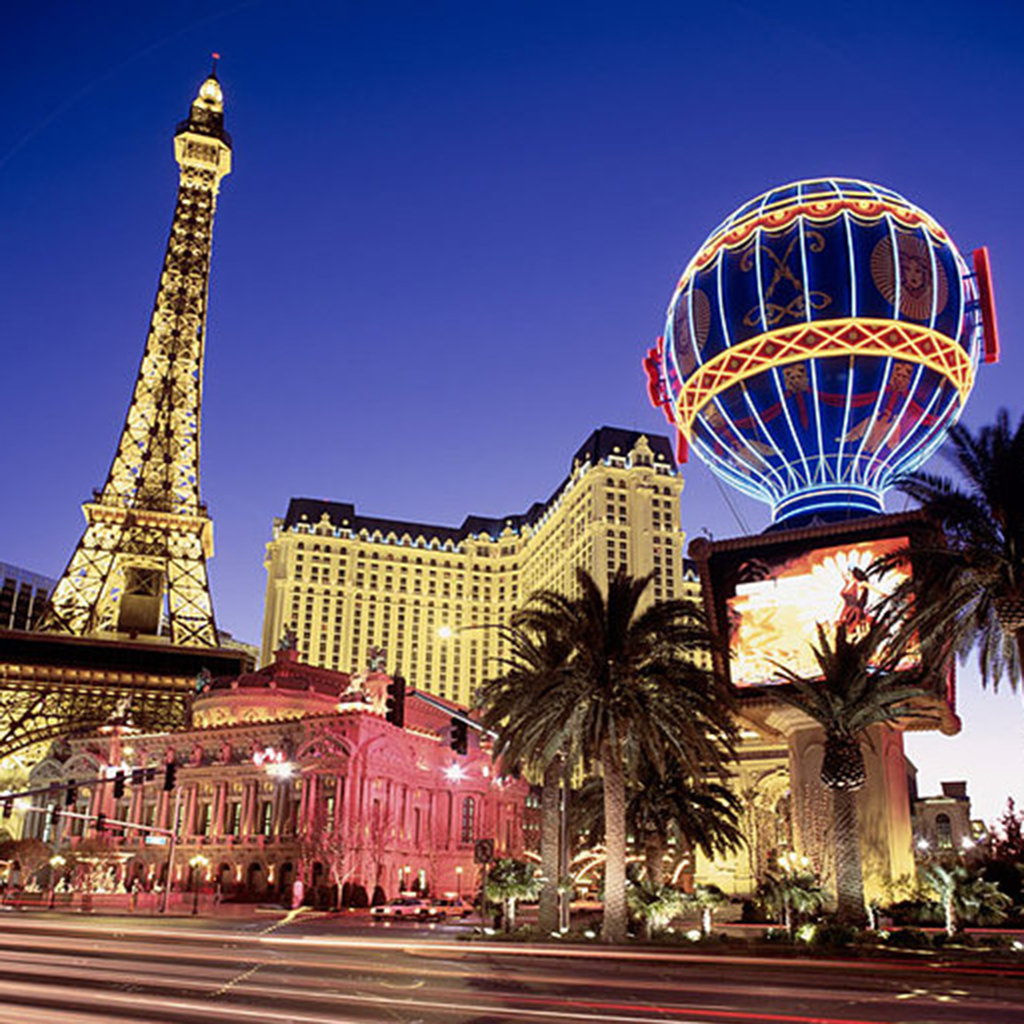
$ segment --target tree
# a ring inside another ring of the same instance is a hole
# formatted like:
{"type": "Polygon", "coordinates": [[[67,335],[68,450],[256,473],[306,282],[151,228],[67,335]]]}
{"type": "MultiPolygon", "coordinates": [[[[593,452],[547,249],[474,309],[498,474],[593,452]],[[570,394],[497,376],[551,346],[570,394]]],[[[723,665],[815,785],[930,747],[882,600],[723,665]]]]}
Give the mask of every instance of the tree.
{"type": "Polygon", "coordinates": [[[686,894],[675,888],[665,885],[651,883],[644,874],[631,879],[627,894],[628,903],[632,911],[643,921],[646,938],[650,939],[658,932],[663,930],[676,918],[685,912],[687,905],[686,894]]]}
{"type": "Polygon", "coordinates": [[[996,859],[1012,861],[1024,861],[1024,811],[1017,811],[1014,799],[1010,796],[1007,800],[1007,808],[999,820],[999,831],[993,834],[991,846],[991,856],[996,859]]]}
{"type": "Polygon", "coordinates": [[[672,761],[660,777],[648,762],[639,774],[640,785],[632,789],[627,807],[627,822],[638,844],[643,849],[649,881],[654,885],[661,884],[665,854],[671,839],[690,850],[699,849],[710,858],[737,850],[744,842],[740,826],[741,805],[738,799],[722,784],[706,781],[697,781],[686,774],[678,762],[672,761]]]}
{"type": "Polygon", "coordinates": [[[734,733],[730,701],[724,686],[700,662],[710,643],[699,608],[690,601],[661,602],[639,611],[640,600],[653,575],[633,579],[622,568],[608,580],[607,597],[588,573],[577,570],[577,597],[546,591],[534,595],[516,618],[516,626],[526,634],[569,645],[565,667],[544,687],[543,696],[525,709],[529,721],[516,723],[522,749],[540,751],[549,756],[559,749],[588,766],[601,769],[607,854],[602,935],[606,941],[622,941],[626,934],[626,784],[629,768],[645,755],[660,774],[672,756],[693,776],[721,772],[731,752],[734,733]]]}
{"type": "Polygon", "coordinates": [[[951,428],[944,454],[956,470],[960,481],[922,472],[905,475],[895,483],[905,493],[916,499],[943,529],[945,542],[912,552],[921,633],[945,636],[962,659],[977,645],[982,683],[996,688],[1004,677],[1014,689],[1020,681],[1024,662],[1024,417],[1013,430],[1007,410],[999,410],[995,423],[981,428],[976,435],[960,424],[951,428]]]}
{"type": "Polygon", "coordinates": [[[324,865],[334,888],[334,909],[340,909],[345,886],[353,877],[356,865],[356,856],[352,845],[329,815],[326,803],[318,801],[313,819],[303,837],[301,847],[304,859],[308,861],[318,861],[324,865]]]}
{"type": "Polygon", "coordinates": [[[796,926],[802,917],[817,913],[824,906],[826,895],[816,875],[808,870],[783,870],[778,873],[768,872],[758,888],[758,896],[769,913],[780,919],[789,935],[793,936],[796,926]]]}
{"type": "Polygon", "coordinates": [[[712,884],[698,884],[688,896],[688,902],[698,908],[700,915],[701,933],[705,938],[711,935],[714,910],[728,902],[728,898],[721,888],[712,884]]]}
{"type": "Polygon", "coordinates": [[[924,669],[903,667],[916,635],[895,606],[880,612],[868,626],[851,637],[843,626],[837,627],[833,639],[823,625],[817,626],[818,643],[811,647],[820,672],[816,677],[802,677],[784,665],[777,665],[789,685],[778,688],[775,696],[800,710],[824,728],[825,736],[821,781],[832,793],[838,915],[843,922],[861,924],[866,917],[857,816],[856,793],[866,781],[865,763],[860,743],[869,726],[905,719],[932,719],[935,715],[922,706],[924,669]]]}
{"type": "MultiPolygon", "coordinates": [[[[661,775],[649,760],[640,758],[628,783],[626,818],[628,833],[632,836],[636,852],[643,854],[648,884],[656,889],[664,882],[664,860],[672,840],[687,850],[699,849],[709,857],[729,853],[740,847],[744,841],[740,825],[741,805],[737,797],[720,783],[692,779],[675,759],[668,760],[661,775]]],[[[585,833],[591,845],[604,840],[601,779],[590,779],[576,792],[574,819],[578,831],[585,833]]]]}
{"type": "Polygon", "coordinates": [[[539,892],[540,884],[537,878],[534,865],[509,858],[503,858],[496,861],[488,871],[484,897],[490,901],[501,901],[503,908],[503,923],[505,932],[514,931],[516,906],[519,900],[536,898],[539,892]]]}
{"type": "Polygon", "coordinates": [[[23,838],[3,841],[0,845],[0,861],[18,862],[20,870],[20,877],[22,885],[46,865],[53,851],[47,844],[36,838],[23,838]]]}
{"type": "Polygon", "coordinates": [[[927,866],[922,873],[923,881],[934,891],[943,911],[946,934],[952,937],[965,923],[988,924],[998,924],[1006,919],[1012,900],[999,890],[998,886],[960,865],[947,866],[937,862],[927,866]]]}
{"type": "Polygon", "coordinates": [[[494,753],[506,764],[524,767],[542,779],[541,814],[541,879],[538,926],[542,932],[554,932],[558,924],[558,890],[560,871],[559,785],[562,773],[563,751],[569,739],[562,724],[545,712],[555,692],[568,683],[569,661],[572,649],[570,639],[553,626],[540,631],[524,628],[522,617],[516,615],[509,627],[500,630],[509,652],[499,663],[505,668],[504,674],[484,682],[477,692],[476,703],[483,708],[482,721],[486,727],[498,732],[494,753]]]}
{"type": "MultiPolygon", "coordinates": [[[[1018,811],[1013,798],[1008,798],[1007,806],[996,827],[991,831],[983,866],[983,875],[986,880],[995,883],[1002,892],[1008,896],[1014,905],[1021,904],[1024,893],[1024,812],[1018,811]]],[[[1021,907],[1015,912],[1020,915],[1021,907]]]]}

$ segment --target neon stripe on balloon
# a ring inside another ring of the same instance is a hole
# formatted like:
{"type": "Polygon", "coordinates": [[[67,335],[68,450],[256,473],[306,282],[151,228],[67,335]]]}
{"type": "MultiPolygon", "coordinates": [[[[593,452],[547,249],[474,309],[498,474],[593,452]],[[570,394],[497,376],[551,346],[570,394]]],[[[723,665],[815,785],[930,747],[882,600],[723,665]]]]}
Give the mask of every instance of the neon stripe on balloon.
{"type": "Polygon", "coordinates": [[[683,288],[692,274],[710,264],[723,249],[730,250],[742,247],[754,232],[761,229],[777,232],[787,227],[798,217],[804,217],[816,223],[828,223],[846,210],[855,218],[867,223],[877,222],[887,215],[896,219],[902,226],[912,230],[923,228],[944,245],[951,245],[949,237],[939,224],[923,211],[909,204],[901,205],[886,199],[862,199],[843,196],[838,198],[804,199],[797,204],[784,206],[781,210],[751,215],[747,218],[726,226],[712,235],[686,268],[676,289],[677,293],[683,288]]]}

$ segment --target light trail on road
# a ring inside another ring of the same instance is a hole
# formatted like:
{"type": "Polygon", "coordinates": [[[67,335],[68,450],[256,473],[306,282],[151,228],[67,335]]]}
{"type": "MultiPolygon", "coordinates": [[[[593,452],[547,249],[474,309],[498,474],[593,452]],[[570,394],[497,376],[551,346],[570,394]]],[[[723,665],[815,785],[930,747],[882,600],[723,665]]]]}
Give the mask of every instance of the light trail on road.
{"type": "Polygon", "coordinates": [[[585,947],[511,945],[394,935],[386,939],[346,936],[280,935],[281,921],[260,933],[128,923],[119,928],[97,921],[49,921],[14,919],[0,937],[0,1021],[73,1024],[134,1020],[165,1024],[240,1024],[250,1020],[376,1024],[550,1024],[561,1021],[588,1024],[895,1024],[926,1021],[930,1024],[1024,1024],[1024,974],[1018,965],[992,966],[985,976],[956,975],[956,964],[940,974],[926,962],[886,963],[881,971],[877,962],[729,956],[585,947]],[[52,979],[61,978],[66,986],[56,990],[52,979]]]}

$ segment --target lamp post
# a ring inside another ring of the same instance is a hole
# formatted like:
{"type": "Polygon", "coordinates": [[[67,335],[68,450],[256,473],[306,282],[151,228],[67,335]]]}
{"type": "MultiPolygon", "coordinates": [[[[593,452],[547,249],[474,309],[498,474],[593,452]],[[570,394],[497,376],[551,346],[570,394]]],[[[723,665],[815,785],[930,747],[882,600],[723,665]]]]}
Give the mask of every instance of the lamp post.
{"type": "Polygon", "coordinates": [[[463,870],[462,866],[456,866],[455,870],[457,883],[457,896],[461,901],[462,891],[462,880],[463,870]]]}
{"type": "Polygon", "coordinates": [[[198,915],[198,909],[200,885],[200,869],[205,868],[209,863],[209,859],[205,856],[201,854],[196,854],[190,858],[189,863],[193,873],[193,897],[192,916],[198,915]]]}
{"type": "Polygon", "coordinates": [[[55,895],[57,882],[56,877],[57,870],[65,865],[66,860],[61,854],[55,854],[49,858],[50,872],[50,888],[49,909],[53,909],[55,905],[55,895]]]}

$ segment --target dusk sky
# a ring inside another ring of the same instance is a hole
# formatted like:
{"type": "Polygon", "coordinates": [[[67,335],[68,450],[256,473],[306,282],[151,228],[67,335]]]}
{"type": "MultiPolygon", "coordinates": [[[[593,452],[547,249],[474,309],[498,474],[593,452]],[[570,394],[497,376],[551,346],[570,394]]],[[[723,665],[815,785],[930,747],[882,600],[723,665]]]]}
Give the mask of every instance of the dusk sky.
{"type": "MultiPolygon", "coordinates": [[[[203,493],[215,520],[217,550],[211,568],[219,626],[258,643],[264,589],[263,548],[292,495],[351,501],[365,514],[457,526],[467,514],[516,513],[551,495],[584,437],[601,423],[665,433],[666,423],[647,401],[640,357],[659,332],[677,275],[709,231],[746,199],[788,180],[826,175],[866,178],[899,191],[938,218],[965,254],[983,243],[991,249],[1003,348],[1001,364],[982,368],[964,420],[976,426],[1007,405],[1016,421],[1024,410],[1022,132],[1024,12],[1018,3],[503,3],[45,2],[7,6],[0,31],[0,81],[5,99],[0,151],[0,336],[3,340],[0,560],[57,577],[83,529],[80,503],[105,481],[142,351],[178,182],[171,138],[218,50],[235,171],[224,181],[216,220],[203,412],[203,493]]],[[[1024,717],[1019,694],[982,694],[974,671],[960,677],[963,734],[908,739],[923,793],[936,792],[940,779],[968,778],[976,815],[993,818],[1011,794],[1024,803],[1024,717]]],[[[768,509],[725,490],[698,461],[684,466],[683,528],[720,539],[765,528],[768,509]]]]}

